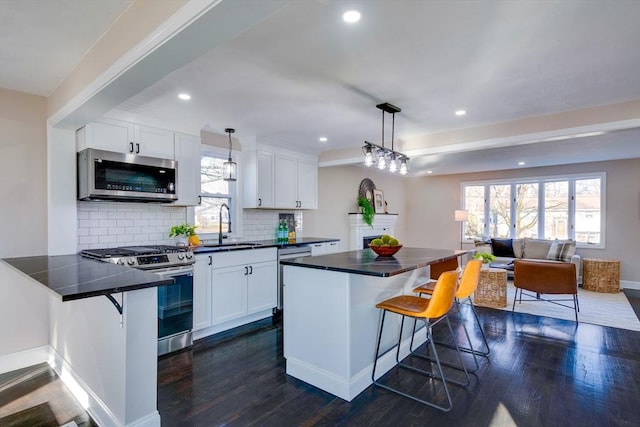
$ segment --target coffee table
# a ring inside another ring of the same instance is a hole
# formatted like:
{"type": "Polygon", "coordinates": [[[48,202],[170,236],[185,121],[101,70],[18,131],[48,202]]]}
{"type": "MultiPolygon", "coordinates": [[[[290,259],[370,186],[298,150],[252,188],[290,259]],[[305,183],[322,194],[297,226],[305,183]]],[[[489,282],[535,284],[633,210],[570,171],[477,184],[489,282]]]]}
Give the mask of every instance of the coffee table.
{"type": "Polygon", "coordinates": [[[474,304],[484,306],[495,308],[507,307],[507,270],[500,268],[488,268],[480,270],[480,276],[478,285],[473,298],[474,304]]]}

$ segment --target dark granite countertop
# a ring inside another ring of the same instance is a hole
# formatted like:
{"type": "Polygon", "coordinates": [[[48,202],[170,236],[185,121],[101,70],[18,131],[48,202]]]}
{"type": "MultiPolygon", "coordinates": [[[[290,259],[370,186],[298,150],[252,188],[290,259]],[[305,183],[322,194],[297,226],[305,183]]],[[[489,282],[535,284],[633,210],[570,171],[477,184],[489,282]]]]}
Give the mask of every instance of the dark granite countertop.
{"type": "Polygon", "coordinates": [[[163,278],[155,274],[131,268],[85,258],[74,254],[75,255],[41,256],[23,257],[3,259],[9,265],[34,279],[61,296],[63,301],[68,301],[109,294],[140,289],[175,283],[173,278],[163,278]]]}
{"type": "Polygon", "coordinates": [[[297,258],[279,261],[283,265],[287,265],[356,274],[384,277],[392,276],[423,267],[458,256],[464,255],[468,251],[439,249],[404,247],[392,257],[379,257],[370,249],[360,250],[310,257],[297,258]]]}
{"type": "Polygon", "coordinates": [[[302,246],[317,243],[321,243],[338,241],[341,239],[333,238],[303,237],[290,242],[279,242],[276,240],[252,240],[232,242],[223,241],[223,246],[202,246],[194,248],[193,252],[197,254],[226,251],[244,250],[270,248],[274,247],[279,248],[283,248],[295,246],[302,246]],[[227,246],[231,244],[236,244],[240,246],[227,246]],[[253,245],[251,246],[241,246],[242,244],[253,245]]]}

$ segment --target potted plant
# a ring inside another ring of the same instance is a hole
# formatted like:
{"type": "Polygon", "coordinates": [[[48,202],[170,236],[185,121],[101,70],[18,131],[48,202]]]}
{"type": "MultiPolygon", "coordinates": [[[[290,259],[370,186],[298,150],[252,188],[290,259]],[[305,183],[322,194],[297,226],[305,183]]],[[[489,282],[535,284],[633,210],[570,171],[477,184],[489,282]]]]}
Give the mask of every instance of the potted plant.
{"type": "Polygon", "coordinates": [[[169,237],[177,237],[177,244],[187,246],[191,244],[195,246],[200,242],[196,235],[195,230],[198,226],[193,226],[187,223],[176,225],[171,227],[169,237]]]}
{"type": "Polygon", "coordinates": [[[372,227],[373,218],[375,214],[373,205],[371,203],[367,198],[361,196],[357,198],[358,205],[361,209],[363,220],[366,224],[372,227]]]}
{"type": "Polygon", "coordinates": [[[490,262],[495,260],[496,258],[493,254],[487,253],[481,252],[483,253],[478,253],[474,255],[473,259],[482,259],[483,264],[487,264],[490,262]]]}

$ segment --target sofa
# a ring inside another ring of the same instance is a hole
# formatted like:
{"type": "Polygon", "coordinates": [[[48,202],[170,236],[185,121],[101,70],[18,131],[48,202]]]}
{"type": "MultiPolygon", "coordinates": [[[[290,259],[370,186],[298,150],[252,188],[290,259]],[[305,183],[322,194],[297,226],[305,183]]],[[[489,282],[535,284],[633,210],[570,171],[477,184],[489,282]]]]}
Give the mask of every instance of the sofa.
{"type": "Polygon", "coordinates": [[[572,240],[551,240],[527,238],[509,239],[500,239],[494,238],[490,239],[475,240],[475,253],[492,253],[497,258],[491,264],[497,267],[499,266],[507,269],[512,276],[513,272],[513,264],[516,259],[521,259],[533,261],[540,260],[559,263],[568,262],[575,265],[576,279],[579,280],[581,269],[581,256],[575,253],[576,243],[572,240]]]}

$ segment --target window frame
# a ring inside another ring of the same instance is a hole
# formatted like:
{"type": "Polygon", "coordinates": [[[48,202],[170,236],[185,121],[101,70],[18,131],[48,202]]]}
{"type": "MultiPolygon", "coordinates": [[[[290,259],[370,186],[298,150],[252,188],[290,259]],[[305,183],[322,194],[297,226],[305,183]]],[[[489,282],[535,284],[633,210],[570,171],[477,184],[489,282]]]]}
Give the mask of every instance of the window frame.
{"type": "MultiPolygon", "coordinates": [[[[521,184],[538,184],[538,234],[539,238],[546,238],[545,234],[545,199],[544,186],[545,182],[568,181],[568,214],[567,225],[569,238],[575,240],[576,206],[576,180],[600,179],[600,243],[593,243],[577,242],[577,247],[584,248],[605,249],[606,235],[606,172],[590,173],[514,178],[474,181],[465,181],[460,183],[460,189],[462,209],[466,209],[466,186],[484,187],[484,222],[483,227],[486,236],[489,236],[490,220],[490,185],[510,185],[511,189],[510,211],[511,213],[509,238],[515,238],[514,220],[516,207],[513,199],[517,186],[521,184]]],[[[467,238],[467,226],[465,222],[462,238],[464,243],[473,243],[473,238],[467,238]]]]}
{"type": "MultiPolygon", "coordinates": [[[[230,183],[230,191],[228,196],[231,202],[230,206],[232,226],[231,233],[222,233],[229,239],[237,239],[242,237],[243,229],[243,216],[242,193],[241,189],[242,185],[242,169],[241,152],[236,150],[232,150],[232,158],[237,164],[237,179],[235,183],[230,183]]],[[[208,156],[226,160],[228,159],[228,149],[207,144],[201,144],[201,152],[200,157],[208,156]]],[[[218,238],[218,233],[214,232],[201,233],[197,233],[201,240],[214,240],[218,238]]],[[[195,224],[195,207],[188,207],[187,216],[190,223],[195,224]]],[[[201,188],[200,197],[227,197],[226,195],[210,194],[204,192],[201,188]]]]}

